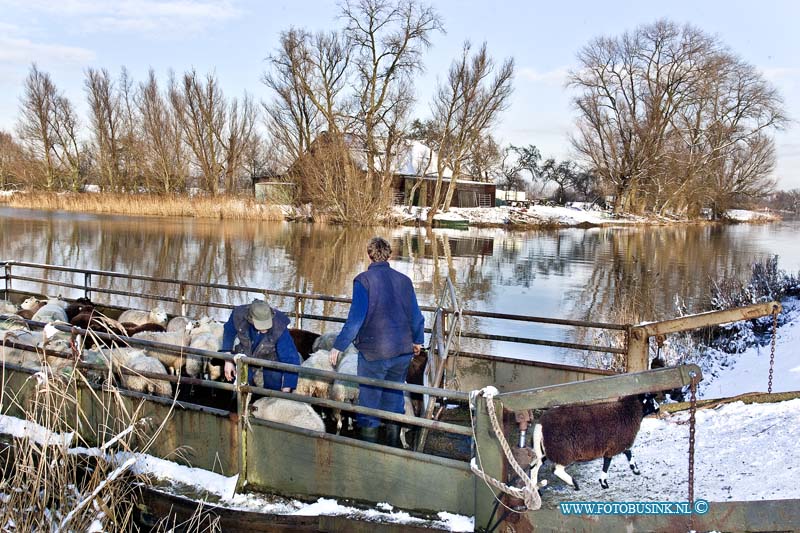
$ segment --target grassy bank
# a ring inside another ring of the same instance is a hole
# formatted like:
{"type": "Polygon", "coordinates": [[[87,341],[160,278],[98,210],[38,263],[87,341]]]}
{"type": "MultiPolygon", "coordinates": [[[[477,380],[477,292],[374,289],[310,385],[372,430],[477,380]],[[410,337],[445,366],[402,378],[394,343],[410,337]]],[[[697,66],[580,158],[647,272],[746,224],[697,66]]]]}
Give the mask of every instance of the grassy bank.
{"type": "Polygon", "coordinates": [[[287,218],[287,207],[258,203],[250,197],[232,196],[199,196],[191,197],[175,195],[129,194],[103,193],[98,194],[76,193],[58,193],[37,192],[33,193],[16,193],[12,195],[0,196],[0,203],[10,207],[34,209],[143,216],[185,217],[223,219],[281,221],[287,218]]]}

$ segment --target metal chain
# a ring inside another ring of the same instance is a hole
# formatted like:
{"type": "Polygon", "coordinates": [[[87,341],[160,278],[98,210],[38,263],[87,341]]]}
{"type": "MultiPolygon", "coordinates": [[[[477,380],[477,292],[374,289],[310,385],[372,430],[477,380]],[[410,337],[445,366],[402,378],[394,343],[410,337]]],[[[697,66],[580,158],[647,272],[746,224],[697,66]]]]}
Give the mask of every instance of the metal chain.
{"type": "Polygon", "coordinates": [[[688,500],[691,506],[693,502],[694,492],[694,464],[695,442],[695,435],[696,395],[697,385],[696,374],[690,371],[690,394],[689,439],[688,495],[688,500]]]}
{"type": "MultiPolygon", "coordinates": [[[[688,502],[691,509],[694,504],[694,464],[695,442],[695,420],[696,406],[697,376],[692,370],[689,374],[691,380],[690,385],[690,392],[691,390],[690,401],[689,430],[689,453],[688,476],[688,502]]],[[[689,518],[689,529],[694,531],[693,522],[693,512],[689,518]]]]}
{"type": "Polygon", "coordinates": [[[777,306],[773,308],[773,324],[772,331],[771,348],[770,363],[768,383],[768,393],[771,394],[772,390],[774,367],[774,363],[776,344],[777,334],[778,314],[778,310],[777,306]]]}

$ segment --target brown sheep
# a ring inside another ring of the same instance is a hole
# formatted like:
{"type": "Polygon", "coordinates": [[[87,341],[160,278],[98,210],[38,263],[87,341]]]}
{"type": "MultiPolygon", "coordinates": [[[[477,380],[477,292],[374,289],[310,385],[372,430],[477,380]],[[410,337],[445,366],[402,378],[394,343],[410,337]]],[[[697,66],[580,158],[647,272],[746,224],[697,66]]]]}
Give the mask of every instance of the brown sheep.
{"type": "Polygon", "coordinates": [[[644,416],[658,412],[658,405],[651,393],[637,396],[627,396],[616,401],[587,405],[569,405],[556,407],[548,410],[542,415],[534,428],[533,450],[541,460],[545,457],[555,463],[554,474],[576,490],[579,489],[577,482],[565,471],[565,467],[575,462],[583,462],[603,457],[604,461],[600,481],[601,487],[608,488],[607,473],[613,456],[623,452],[628,459],[630,468],[636,476],[640,474],[630,449],[634,442],[644,416]]]}
{"type": "Polygon", "coordinates": [[[308,358],[311,353],[313,353],[313,344],[320,335],[309,331],[293,328],[288,329],[300,356],[304,360],[308,358]]]}
{"type": "MultiPolygon", "coordinates": [[[[414,355],[409,365],[406,378],[406,383],[417,385],[424,385],[425,370],[428,362],[428,353],[426,349],[421,349],[419,354],[414,355]]],[[[414,412],[418,414],[422,411],[423,395],[419,393],[410,393],[410,397],[414,412]]]]}

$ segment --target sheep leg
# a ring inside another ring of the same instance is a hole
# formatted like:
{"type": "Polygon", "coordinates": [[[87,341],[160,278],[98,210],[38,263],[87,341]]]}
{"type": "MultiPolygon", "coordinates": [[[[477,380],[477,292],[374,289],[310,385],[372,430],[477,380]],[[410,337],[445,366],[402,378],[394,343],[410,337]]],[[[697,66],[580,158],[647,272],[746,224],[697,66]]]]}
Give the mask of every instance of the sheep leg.
{"type": "Polygon", "coordinates": [[[339,410],[334,410],[334,418],[336,419],[337,425],[336,435],[339,435],[343,424],[341,411],[339,410]]]}
{"type": "Polygon", "coordinates": [[[600,477],[600,484],[603,489],[608,489],[609,487],[607,479],[608,479],[608,470],[611,463],[611,457],[603,457],[603,464],[602,471],[600,477]]]}
{"type": "Polygon", "coordinates": [[[405,449],[409,449],[410,447],[407,441],[406,436],[406,435],[409,430],[410,429],[406,427],[402,427],[400,430],[400,440],[403,448],[405,449]]]}
{"type": "Polygon", "coordinates": [[[636,463],[632,458],[632,451],[629,449],[624,451],[624,453],[629,462],[629,466],[632,471],[635,475],[640,475],[640,472],[636,463]]]}
{"type": "Polygon", "coordinates": [[[564,465],[556,464],[554,470],[554,475],[561,479],[568,485],[572,487],[576,490],[580,490],[578,484],[565,470],[564,465]]]}

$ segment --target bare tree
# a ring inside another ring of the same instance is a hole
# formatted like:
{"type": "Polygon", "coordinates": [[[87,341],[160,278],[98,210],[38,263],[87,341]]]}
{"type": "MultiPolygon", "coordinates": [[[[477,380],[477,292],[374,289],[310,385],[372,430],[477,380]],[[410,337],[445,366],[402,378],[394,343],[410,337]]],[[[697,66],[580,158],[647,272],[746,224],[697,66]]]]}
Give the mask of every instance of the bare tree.
{"type": "Polygon", "coordinates": [[[93,139],[96,162],[103,188],[114,191],[119,190],[125,185],[121,182],[122,166],[122,113],[120,96],[110,75],[106,69],[97,70],[89,68],[86,73],[85,86],[87,93],[90,115],[90,122],[93,139]]]}
{"type": "Polygon", "coordinates": [[[56,158],[56,135],[54,131],[56,110],[58,103],[59,94],[48,73],[40,71],[34,62],[25,81],[24,92],[20,104],[20,118],[18,124],[18,135],[32,153],[43,162],[43,186],[49,190],[55,188],[57,179],[56,158]]]}
{"type": "Polygon", "coordinates": [[[344,86],[348,61],[347,49],[337,33],[319,34],[313,39],[307,32],[293,28],[281,34],[279,49],[269,58],[270,68],[262,77],[262,82],[274,92],[272,102],[263,104],[268,130],[285,157],[287,167],[309,149],[311,143],[324,128],[324,120],[327,119],[329,131],[338,129],[336,114],[340,106],[338,97],[344,86]]]}
{"type": "Polygon", "coordinates": [[[226,111],[225,100],[215,75],[211,73],[203,80],[193,70],[184,74],[180,82],[170,87],[170,97],[172,105],[181,125],[183,137],[193,157],[193,162],[199,172],[205,190],[215,195],[219,192],[220,180],[224,171],[224,149],[222,143],[222,136],[226,121],[226,111]]]}
{"type": "Polygon", "coordinates": [[[141,122],[145,173],[159,183],[159,189],[165,193],[184,190],[186,186],[186,178],[188,171],[186,154],[183,145],[183,131],[174,107],[170,105],[160,90],[154,73],[151,68],[146,82],[140,84],[135,100],[141,122]]]}
{"type": "Polygon", "coordinates": [[[481,137],[493,127],[501,112],[506,109],[512,90],[512,81],[514,69],[513,59],[508,59],[495,71],[494,61],[488,54],[485,42],[475,54],[471,56],[471,45],[467,42],[463,47],[461,55],[451,65],[447,80],[439,86],[432,102],[433,119],[440,131],[437,177],[431,207],[428,214],[428,225],[432,224],[433,218],[439,208],[448,210],[467,156],[481,137]],[[442,200],[442,184],[446,173],[451,173],[450,183],[442,200]]]}
{"type": "Polygon", "coordinates": [[[345,34],[352,49],[355,72],[353,76],[354,91],[357,98],[357,134],[364,151],[367,193],[380,202],[385,202],[399,145],[404,139],[405,122],[413,99],[411,77],[423,69],[422,54],[430,46],[432,33],[443,29],[441,19],[432,6],[422,5],[414,0],[346,0],[342,7],[342,15],[346,24],[345,34]]]}
{"type": "Polygon", "coordinates": [[[0,130],[0,190],[10,188],[20,188],[28,184],[32,171],[38,168],[36,164],[25,150],[13,137],[10,133],[0,130]]]}
{"type": "Polygon", "coordinates": [[[570,84],[581,91],[575,102],[580,113],[574,146],[607,188],[614,192],[614,211],[686,212],[715,201],[712,197],[718,192],[723,195],[726,188],[720,181],[730,167],[753,169],[745,179],[757,181],[769,173],[766,131],[781,126],[785,121],[781,101],[775,90],[751,67],[736,57],[714,38],[689,25],[680,26],[664,20],[638,28],[617,38],[597,38],[579,52],[580,68],[571,74],[570,84]],[[751,158],[750,164],[733,163],[745,155],[751,158]]]}

